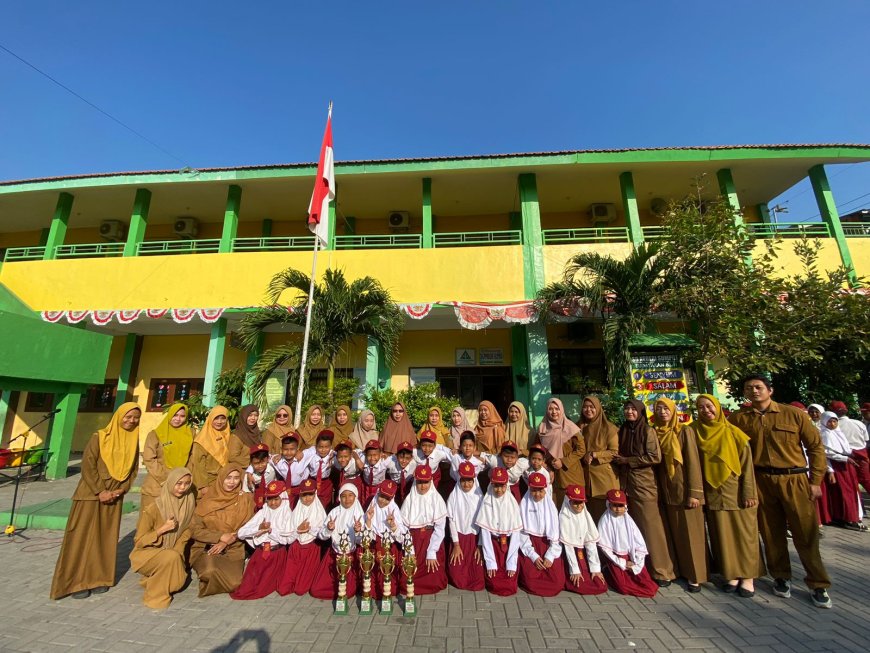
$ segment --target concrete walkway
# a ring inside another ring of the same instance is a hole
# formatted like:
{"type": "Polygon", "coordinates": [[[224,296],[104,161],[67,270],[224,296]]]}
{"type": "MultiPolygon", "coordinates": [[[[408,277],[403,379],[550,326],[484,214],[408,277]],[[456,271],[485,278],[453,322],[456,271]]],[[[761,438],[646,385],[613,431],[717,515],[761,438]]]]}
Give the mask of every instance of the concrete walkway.
{"type": "MultiPolygon", "coordinates": [[[[47,598],[63,532],[29,530],[22,533],[30,539],[0,537],[0,566],[4,582],[0,591],[4,617],[0,633],[0,652],[35,651],[272,651],[309,653],[478,652],[686,650],[721,651],[870,651],[870,534],[828,528],[821,548],[833,580],[833,610],[820,610],[811,606],[799,562],[793,555],[796,580],[790,601],[772,595],[770,578],[758,581],[756,598],[748,600],[725,594],[709,583],[700,594],[691,594],[674,584],[649,601],[612,594],[589,598],[566,593],[548,600],[523,594],[505,598],[450,589],[435,596],[421,598],[418,618],[369,616],[333,617],[330,604],[307,597],[271,597],[253,602],[232,601],[227,595],[198,599],[195,581],[178,595],[169,609],[159,613],[141,605],[141,589],[126,557],[132,546],[136,514],[123,517],[118,565],[119,584],[108,593],[84,600],[51,601],[47,598]]],[[[31,483],[24,490],[25,504],[70,496],[78,479],[74,477],[60,481],[31,483]]],[[[12,499],[12,488],[0,487],[0,508],[7,509],[12,499]]]]}

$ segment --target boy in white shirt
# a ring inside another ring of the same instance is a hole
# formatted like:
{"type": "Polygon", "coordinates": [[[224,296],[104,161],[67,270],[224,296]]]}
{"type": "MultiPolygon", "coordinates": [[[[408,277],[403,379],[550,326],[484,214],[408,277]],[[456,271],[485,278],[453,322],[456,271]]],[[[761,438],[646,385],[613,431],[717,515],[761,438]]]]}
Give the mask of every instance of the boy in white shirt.
{"type": "Polygon", "coordinates": [[[243,491],[247,493],[253,493],[256,507],[259,511],[265,503],[265,487],[276,478],[277,474],[276,470],[270,459],[268,446],[261,443],[249,448],[250,463],[246,470],[243,485],[243,491]]]}
{"type": "Polygon", "coordinates": [[[500,468],[506,469],[508,473],[509,483],[509,490],[519,504],[522,499],[522,494],[520,485],[520,481],[523,477],[524,473],[528,470],[529,462],[527,458],[519,456],[519,449],[516,443],[508,440],[502,444],[499,455],[483,452],[479,454],[481,458],[491,469],[500,468]]]}
{"type": "Polygon", "coordinates": [[[391,480],[398,484],[398,488],[395,499],[397,505],[401,506],[404,498],[409,492],[414,480],[414,474],[417,464],[414,458],[414,445],[408,441],[403,441],[398,447],[396,453],[388,458],[388,474],[391,480]]]}

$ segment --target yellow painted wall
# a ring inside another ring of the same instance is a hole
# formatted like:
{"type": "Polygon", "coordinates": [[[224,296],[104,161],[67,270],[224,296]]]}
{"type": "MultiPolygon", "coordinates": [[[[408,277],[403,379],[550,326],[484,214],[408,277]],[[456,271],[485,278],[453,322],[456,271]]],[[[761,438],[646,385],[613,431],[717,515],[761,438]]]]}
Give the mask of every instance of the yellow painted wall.
{"type": "MultiPolygon", "coordinates": [[[[0,281],[35,310],[73,310],[196,307],[235,307],[261,304],[266,286],[274,274],[289,266],[304,270],[310,269],[311,255],[306,252],[264,252],[260,253],[214,254],[18,262],[4,264],[0,273],[0,281]]],[[[344,270],[347,277],[352,279],[367,275],[376,276],[388,288],[397,302],[462,301],[512,301],[523,297],[522,247],[517,246],[444,248],[426,250],[350,251],[324,252],[318,262],[320,275],[330,265],[344,270]]]]}
{"type": "MultiPolygon", "coordinates": [[[[795,239],[783,239],[777,251],[776,265],[778,269],[777,273],[782,276],[802,273],[802,263],[794,251],[795,243],[800,242],[795,239]]],[[[834,270],[842,265],[837,245],[833,238],[820,239],[819,255],[817,263],[820,270],[834,270]]],[[[766,251],[764,241],[757,241],[754,250],[755,255],[763,255],[766,251]]]]}
{"type": "Polygon", "coordinates": [[[858,275],[862,277],[870,277],[870,238],[847,238],[847,243],[855,269],[858,275]]]}
{"type": "Polygon", "coordinates": [[[545,283],[551,283],[562,279],[566,263],[571,257],[584,252],[595,252],[605,256],[609,255],[618,258],[624,258],[630,254],[632,246],[628,243],[584,243],[580,244],[548,245],[543,247],[544,253],[544,261],[545,283]]]}

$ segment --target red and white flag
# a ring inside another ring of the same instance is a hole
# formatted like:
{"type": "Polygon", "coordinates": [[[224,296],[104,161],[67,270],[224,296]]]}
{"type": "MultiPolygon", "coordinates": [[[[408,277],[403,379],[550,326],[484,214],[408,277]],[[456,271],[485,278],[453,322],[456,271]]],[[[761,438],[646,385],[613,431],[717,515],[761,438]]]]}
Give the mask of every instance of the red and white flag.
{"type": "Polygon", "coordinates": [[[319,239],[322,249],[328,245],[330,214],[329,209],[329,204],[335,197],[334,155],[331,122],[332,103],[330,103],[328,117],[318,164],[317,175],[313,192],[308,211],[308,228],[319,239]]]}

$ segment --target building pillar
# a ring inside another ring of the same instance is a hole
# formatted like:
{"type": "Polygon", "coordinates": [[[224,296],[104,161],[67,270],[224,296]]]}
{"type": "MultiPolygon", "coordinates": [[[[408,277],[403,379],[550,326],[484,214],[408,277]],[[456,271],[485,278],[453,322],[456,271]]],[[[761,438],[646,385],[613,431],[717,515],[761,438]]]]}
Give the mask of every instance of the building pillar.
{"type": "Polygon", "coordinates": [[[431,189],[432,191],[432,179],[427,177],[422,179],[422,247],[426,249],[434,247],[433,227],[432,204],[431,189]]]}
{"type": "Polygon", "coordinates": [[[12,391],[10,390],[3,390],[0,394],[0,440],[1,442],[5,434],[5,426],[8,412],[11,401],[12,391]]]}
{"type": "Polygon", "coordinates": [[[53,480],[66,478],[71,448],[80,400],[84,387],[77,385],[70,385],[67,393],[60,395],[56,407],[61,411],[53,417],[50,425],[48,446],[50,454],[45,475],[47,479],[53,480]]]}
{"type": "Polygon", "coordinates": [[[760,219],[762,223],[767,224],[772,223],[770,209],[766,203],[762,203],[757,205],[757,211],[760,219]]]}
{"type": "Polygon", "coordinates": [[[126,240],[123,252],[123,256],[137,256],[138,245],[144,241],[150,207],[151,193],[148,189],[142,188],[136,190],[135,198],[126,240]]]}
{"type": "Polygon", "coordinates": [[[127,334],[125,337],[125,346],[116,390],[116,394],[114,408],[116,410],[124,403],[133,399],[133,392],[138,374],[138,370],[143,340],[143,336],[135,334],[127,334]]]}
{"type": "Polygon", "coordinates": [[[538,291],[545,286],[544,266],[543,262],[541,217],[536,182],[536,175],[532,173],[525,173],[518,176],[523,238],[524,287],[526,299],[534,299],[538,291]]]}
{"type": "Polygon", "coordinates": [[[639,213],[635,189],[633,181],[633,175],[629,170],[620,174],[619,179],[621,191],[624,215],[630,241],[635,248],[644,243],[644,236],[640,222],[639,213]]]}
{"type": "Polygon", "coordinates": [[[717,179],[719,184],[720,194],[724,200],[728,203],[733,212],[735,224],[739,225],[743,223],[742,213],[731,170],[728,168],[724,168],[717,171],[717,179]]]}
{"type": "Polygon", "coordinates": [[[257,338],[257,341],[253,349],[247,352],[246,362],[245,366],[246,376],[245,386],[243,390],[242,401],[242,405],[254,403],[254,397],[251,392],[248,384],[250,380],[250,372],[252,368],[260,358],[262,354],[264,346],[264,334],[260,333],[257,338]]]}
{"type": "Polygon", "coordinates": [[[235,185],[230,185],[228,189],[222,233],[219,248],[219,253],[232,253],[233,243],[237,234],[242,192],[241,186],[235,185]]]}
{"type": "Polygon", "coordinates": [[[216,400],[215,396],[216,382],[222,370],[226,337],[227,322],[226,318],[220,318],[212,325],[209,342],[203,390],[203,403],[207,406],[214,406],[216,400]]]}
{"type": "Polygon", "coordinates": [[[547,402],[552,395],[549,362],[549,354],[546,330],[546,326],[540,322],[536,322],[523,327],[528,358],[528,374],[529,410],[531,423],[535,425],[539,424],[545,414],[547,402]]]}
{"type": "Polygon", "coordinates": [[[377,343],[373,338],[368,338],[367,344],[366,371],[365,381],[367,386],[372,386],[379,390],[389,388],[391,384],[391,372],[384,360],[383,353],[377,343]]]}
{"type": "Polygon", "coordinates": [[[831,234],[835,238],[840,255],[842,264],[848,272],[850,285],[856,286],[858,281],[848,245],[825,170],[823,165],[819,164],[810,168],[809,175],[819,211],[823,220],[827,225],[831,234]]]}
{"type": "Polygon", "coordinates": [[[55,257],[55,248],[64,244],[68,221],[71,210],[73,204],[74,196],[63,191],[59,195],[55,211],[46,240],[43,260],[53,260],[55,257]]]}

